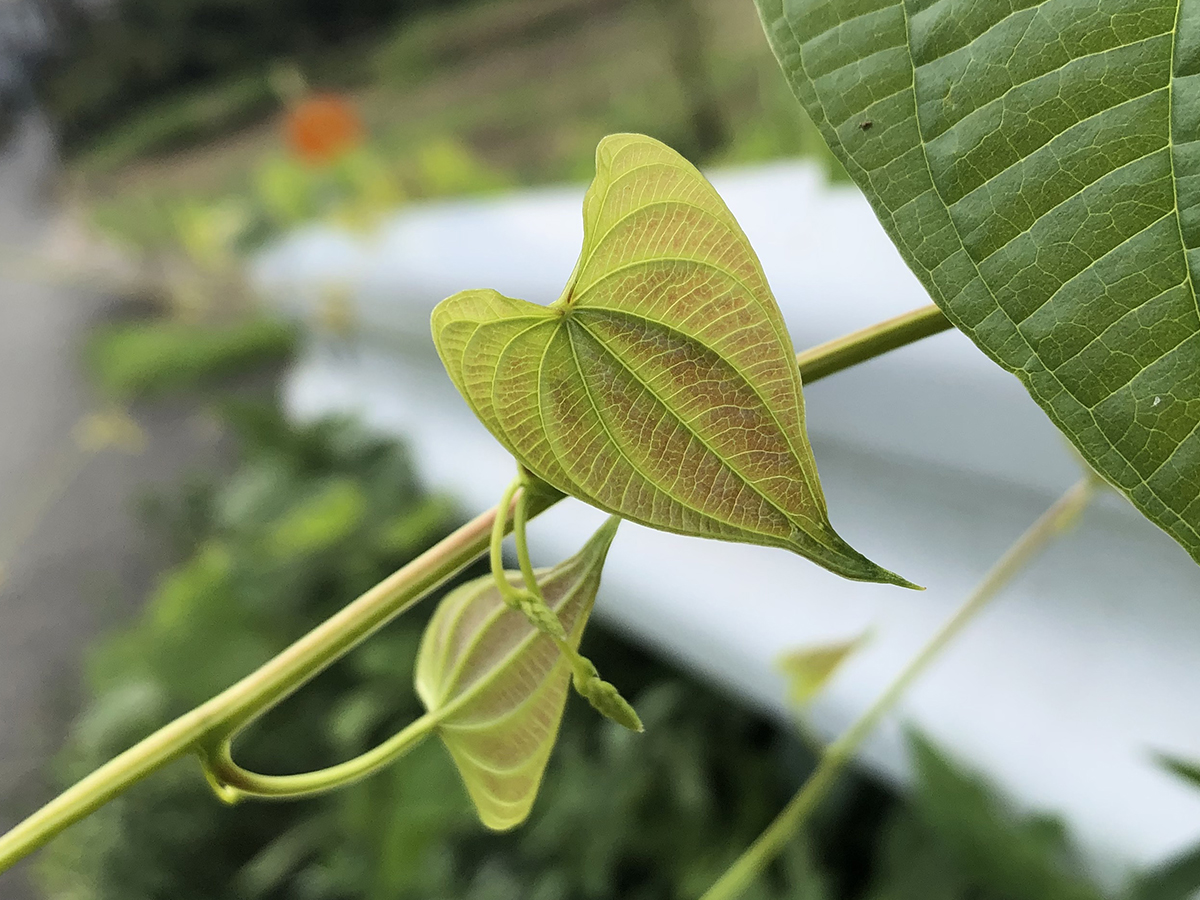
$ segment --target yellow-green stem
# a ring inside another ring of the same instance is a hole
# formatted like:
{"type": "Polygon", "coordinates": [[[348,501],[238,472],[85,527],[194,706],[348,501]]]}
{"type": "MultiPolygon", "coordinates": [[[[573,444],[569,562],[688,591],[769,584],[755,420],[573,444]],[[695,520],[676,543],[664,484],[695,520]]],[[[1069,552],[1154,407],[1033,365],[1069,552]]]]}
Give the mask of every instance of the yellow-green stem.
{"type": "Polygon", "coordinates": [[[797,355],[805,384],[871,359],[903,346],[950,329],[952,324],[936,305],[930,305],[900,315],[802,352],[797,355]]]}
{"type": "Polygon", "coordinates": [[[205,766],[219,793],[229,803],[246,797],[265,799],[294,799],[319,794],[351,784],[371,775],[400,758],[433,733],[438,723],[438,716],[426,713],[385,742],[353,759],[319,770],[293,775],[263,775],[242,768],[232,758],[230,741],[223,742],[216,753],[205,760],[205,766]]]}
{"type": "MultiPolygon", "coordinates": [[[[371,589],[248,676],[205,703],[169,723],[69,788],[0,838],[0,873],[6,870],[74,822],[86,816],[146,776],[192,751],[210,753],[254,718],[260,716],[389,621],[488,551],[498,512],[494,509],[483,513],[371,589]]],[[[797,357],[802,376],[808,384],[873,356],[928,336],[936,307],[926,307],[869,328],[797,357]],[[851,351],[858,335],[871,350],[865,354],[851,351]]],[[[540,489],[527,514],[531,517],[554,505],[563,495],[540,489]]]]}
{"type": "Polygon", "coordinates": [[[826,749],[810,777],[795,796],[761,835],[703,896],[700,900],[734,900],[748,888],[763,869],[796,834],[827,794],[856,750],[911,685],[940,653],[1010,580],[1056,536],[1069,527],[1086,507],[1099,484],[1095,476],[1088,474],[1070,489],[1043,514],[1006,552],[967,599],[941,627],[880,696],[849,729],[826,749]]]}

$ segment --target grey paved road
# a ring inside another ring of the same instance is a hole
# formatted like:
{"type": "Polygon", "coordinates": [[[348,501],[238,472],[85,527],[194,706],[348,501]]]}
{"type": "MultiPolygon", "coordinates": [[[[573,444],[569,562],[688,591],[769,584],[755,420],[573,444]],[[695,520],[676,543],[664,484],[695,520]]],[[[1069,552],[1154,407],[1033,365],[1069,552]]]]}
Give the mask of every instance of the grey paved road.
{"type": "MultiPolygon", "coordinates": [[[[146,591],[162,561],[163,548],[138,523],[134,501],[143,492],[177,483],[184,469],[211,468],[220,454],[210,438],[205,440],[186,411],[175,409],[139,410],[138,417],[150,434],[149,449],[136,458],[110,452],[93,458],[39,520],[36,529],[12,559],[0,588],[0,830],[14,823],[47,795],[40,764],[58,745],[78,700],[80,654],[92,636],[127,615],[146,591]]],[[[0,556],[13,519],[45,480],[54,457],[68,446],[73,425],[97,403],[81,371],[78,350],[89,325],[113,313],[115,302],[94,292],[15,280],[0,261],[0,556]]],[[[46,235],[52,212],[47,188],[53,176],[52,147],[44,126],[31,117],[0,155],[0,248],[33,249],[46,235]]],[[[23,900],[33,897],[25,868],[0,876],[0,899],[23,900]]]]}

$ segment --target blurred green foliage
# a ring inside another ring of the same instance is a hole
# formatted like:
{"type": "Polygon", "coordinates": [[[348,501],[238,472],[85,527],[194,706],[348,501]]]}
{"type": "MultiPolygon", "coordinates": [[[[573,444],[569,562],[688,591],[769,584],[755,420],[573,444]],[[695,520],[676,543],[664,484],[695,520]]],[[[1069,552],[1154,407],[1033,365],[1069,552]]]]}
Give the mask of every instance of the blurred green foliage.
{"type": "Polygon", "coordinates": [[[318,220],[347,229],[368,229],[409,200],[494,192],[511,184],[506,176],[485,163],[465,145],[444,136],[415,145],[406,154],[390,157],[371,145],[354,149],[329,165],[313,166],[284,153],[266,155],[227,192],[205,197],[190,194],[129,192],[95,204],[91,217],[96,229],[125,246],[149,255],[175,254],[187,259],[192,266],[209,271],[238,267],[256,248],[298,226],[318,220]]]}
{"type": "Polygon", "coordinates": [[[56,120],[67,147],[74,147],[121,122],[137,121],[124,138],[130,142],[141,128],[144,150],[161,150],[198,137],[212,136],[244,122],[271,100],[265,81],[272,60],[316,57],[332,48],[359,41],[373,31],[423,7],[447,5],[455,0],[244,0],[115,0],[102,4],[56,4],[62,47],[41,77],[41,102],[56,120]],[[180,93],[188,100],[173,110],[163,101],[180,93]],[[183,126],[171,132],[170,124],[183,126]]]}
{"type": "MultiPolygon", "coordinates": [[[[186,760],[143,782],[54,841],[41,857],[40,882],[55,900],[577,900],[685,900],[699,895],[784,803],[813,760],[797,739],[594,624],[585,639],[586,652],[633,698],[648,728],[645,735],[628,734],[572,700],[533,816],[524,827],[503,835],[481,829],[447,754],[433,741],[363,784],[321,798],[285,804],[249,803],[228,809],[212,798],[195,764],[186,760]]],[[[80,776],[156,727],[228,685],[444,534],[456,518],[452,503],[421,491],[403,448],[336,421],[293,427],[269,409],[237,407],[231,411],[244,458],[224,485],[192,486],[179,501],[160,503],[153,524],[183,553],[137,619],[93,648],[86,670],[88,702],[54,768],[60,784],[80,776]]],[[[848,777],[805,841],[797,840],[747,897],[751,900],[1087,900],[1103,896],[1084,877],[1059,824],[1048,819],[1017,817],[985,786],[915,738],[916,793],[908,804],[858,776],[848,777]]],[[[419,714],[410,674],[423,624],[433,608],[430,600],[402,617],[254,726],[238,743],[238,758],[260,771],[283,773],[323,766],[368,749],[419,714]]],[[[1183,900],[1200,880],[1179,868],[1142,879],[1132,900],[1183,900]]]]}
{"type": "MultiPolygon", "coordinates": [[[[380,25],[356,38],[312,44],[311,51],[193,85],[164,87],[149,101],[122,105],[110,125],[81,137],[75,145],[75,169],[107,192],[105,176],[141,158],[210,140],[216,145],[215,161],[196,164],[206,153],[175,156],[193,174],[181,180],[206,192],[244,190],[249,148],[266,135],[247,136],[245,146],[215,140],[249,122],[265,120],[277,105],[267,69],[297,71],[318,89],[348,92],[361,104],[377,152],[388,161],[414,157],[419,146],[447,139],[482,159],[510,183],[542,183],[591,177],[595,143],[608,132],[635,131],[658,137],[696,161],[728,163],[807,154],[838,170],[818,133],[799,110],[764,41],[752,6],[705,0],[429,0],[389,25],[380,25]]],[[[171,181],[175,192],[180,187],[169,169],[149,167],[134,179],[171,181]]],[[[85,64],[68,54],[61,62],[65,70],[85,64]]]]}
{"type": "Polygon", "coordinates": [[[114,324],[100,327],[90,333],[85,353],[93,379],[104,392],[117,399],[158,394],[195,387],[210,380],[235,375],[287,359],[295,349],[299,334],[294,326],[276,319],[255,318],[224,325],[192,323],[176,319],[114,324]]]}
{"type": "MultiPolygon", "coordinates": [[[[149,102],[145,107],[91,141],[84,164],[90,170],[106,170],[144,156],[185,147],[226,133],[256,121],[279,103],[267,73],[242,74],[199,88],[191,88],[169,97],[149,102]]],[[[58,121],[69,129],[60,116],[58,121]]]]}

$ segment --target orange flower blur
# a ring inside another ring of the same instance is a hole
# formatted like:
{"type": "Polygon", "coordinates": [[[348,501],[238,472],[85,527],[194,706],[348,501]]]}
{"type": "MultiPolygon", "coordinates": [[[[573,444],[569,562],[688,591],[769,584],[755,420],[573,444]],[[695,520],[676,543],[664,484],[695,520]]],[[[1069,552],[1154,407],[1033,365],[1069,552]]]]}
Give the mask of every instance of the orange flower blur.
{"type": "Polygon", "coordinates": [[[294,153],[304,161],[316,165],[330,163],[362,142],[364,134],[363,125],[356,109],[347,99],[334,94],[312,95],[301,101],[289,111],[285,124],[287,141],[294,153]]]}

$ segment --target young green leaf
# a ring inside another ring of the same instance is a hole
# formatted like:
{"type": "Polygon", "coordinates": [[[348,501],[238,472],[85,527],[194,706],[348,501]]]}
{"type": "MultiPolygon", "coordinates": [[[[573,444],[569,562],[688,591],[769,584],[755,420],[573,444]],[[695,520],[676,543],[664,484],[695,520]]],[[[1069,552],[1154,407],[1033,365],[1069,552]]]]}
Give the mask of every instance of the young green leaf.
{"type": "Polygon", "coordinates": [[[1200,316],[1196,294],[1200,247],[1200,4],[1178,0],[1052,0],[1029,2],[890,0],[757,0],[770,43],[795,93],[872,205],[905,259],[949,319],[1004,368],[1014,373],[1093,467],[1200,562],[1200,316]]]}
{"type": "MultiPolygon", "coordinates": [[[[417,694],[437,723],[437,730],[456,763],[484,825],[497,831],[517,826],[528,816],[559,728],[571,675],[570,665],[549,636],[539,633],[523,614],[505,605],[491,574],[457,588],[442,601],[426,629],[418,655],[415,676],[417,694]]],[[[603,564],[619,521],[611,518],[576,556],[554,568],[538,572],[538,581],[549,607],[556,613],[572,646],[577,647],[594,603],[603,564]]],[[[520,573],[510,573],[514,588],[522,584],[520,573]]]]}
{"type": "Polygon", "coordinates": [[[794,707],[804,707],[821,691],[849,656],[861,648],[869,636],[865,633],[852,639],[828,644],[806,647],[785,654],[777,661],[777,668],[787,677],[789,690],[788,699],[794,707]]]}
{"type": "Polygon", "coordinates": [[[700,173],[669,147],[640,134],[605,137],[597,149],[597,175],[584,200],[584,243],[576,268],[561,297],[548,308],[486,290],[464,291],[440,303],[431,317],[434,341],[451,378],[481,420],[523,466],[550,485],[602,509],[649,526],[677,533],[788,548],[848,578],[908,584],[851,549],[831,527],[806,431],[800,377],[792,345],[756,255],[728,209],[700,173]]]}

